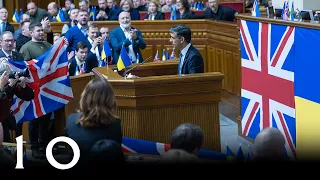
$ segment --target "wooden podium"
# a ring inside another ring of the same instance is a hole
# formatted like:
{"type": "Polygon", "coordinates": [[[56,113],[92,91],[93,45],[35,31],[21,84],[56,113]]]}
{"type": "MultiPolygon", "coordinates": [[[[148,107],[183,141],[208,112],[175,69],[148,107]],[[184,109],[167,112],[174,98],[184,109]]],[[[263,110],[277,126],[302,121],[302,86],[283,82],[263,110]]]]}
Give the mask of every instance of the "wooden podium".
{"type": "Polygon", "coordinates": [[[173,130],[179,125],[183,123],[191,123],[199,125],[205,131],[205,140],[203,148],[220,152],[221,150],[219,114],[219,110],[218,106],[221,96],[223,74],[216,72],[177,76],[177,69],[178,61],[173,60],[169,61],[146,63],[137,67],[130,72],[139,78],[125,78],[116,73],[109,67],[101,67],[93,69],[93,73],[97,76],[106,77],[113,86],[116,98],[117,106],[117,115],[121,118],[122,124],[123,136],[164,143],[170,143],[170,137],[173,130]]]}

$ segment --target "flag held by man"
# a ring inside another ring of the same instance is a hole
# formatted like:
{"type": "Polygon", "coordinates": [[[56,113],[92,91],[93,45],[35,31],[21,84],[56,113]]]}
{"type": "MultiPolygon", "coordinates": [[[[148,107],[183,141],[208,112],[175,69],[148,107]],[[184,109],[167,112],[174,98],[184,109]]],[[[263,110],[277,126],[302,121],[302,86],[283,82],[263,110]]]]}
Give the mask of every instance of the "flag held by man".
{"type": "Polygon", "coordinates": [[[14,70],[20,70],[28,68],[30,76],[27,80],[27,84],[33,89],[35,95],[33,101],[24,101],[19,98],[15,96],[13,102],[11,109],[15,117],[17,123],[22,122],[29,121],[42,116],[46,114],[54,111],[66,105],[73,97],[72,89],[70,83],[70,79],[68,73],[68,59],[66,50],[68,46],[68,41],[64,38],[60,38],[48,51],[39,57],[30,61],[18,62],[10,61],[14,70]]]}

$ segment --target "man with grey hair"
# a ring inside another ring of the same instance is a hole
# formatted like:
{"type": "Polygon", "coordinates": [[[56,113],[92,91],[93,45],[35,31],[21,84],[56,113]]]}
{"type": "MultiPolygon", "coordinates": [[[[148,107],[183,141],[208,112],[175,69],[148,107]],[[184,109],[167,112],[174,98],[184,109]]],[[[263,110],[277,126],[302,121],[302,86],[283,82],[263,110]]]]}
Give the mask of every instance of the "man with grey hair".
{"type": "Polygon", "coordinates": [[[13,33],[9,31],[4,31],[0,36],[0,42],[1,48],[0,53],[0,57],[4,57],[8,59],[10,59],[14,61],[24,61],[23,55],[15,51],[13,51],[15,47],[14,48],[14,43],[15,41],[13,37],[13,33]]]}
{"type": "Polygon", "coordinates": [[[197,161],[199,153],[204,141],[204,133],[202,129],[198,126],[190,123],[184,123],[177,127],[173,132],[171,137],[170,150],[162,156],[162,161],[164,162],[173,163],[177,163],[181,162],[184,163],[193,162],[197,161]]]}
{"type": "Polygon", "coordinates": [[[172,27],[170,30],[170,42],[172,42],[173,48],[176,49],[180,50],[180,61],[178,67],[178,74],[186,74],[203,73],[204,71],[204,62],[202,56],[198,50],[191,44],[191,38],[192,34],[191,30],[188,26],[184,25],[179,25],[172,27]]]}
{"type": "Polygon", "coordinates": [[[129,56],[132,60],[132,62],[136,62],[137,55],[139,55],[140,61],[143,62],[143,58],[140,49],[145,49],[146,47],[146,43],[143,38],[141,31],[131,26],[131,18],[129,13],[124,11],[119,14],[118,22],[119,20],[119,26],[114,29],[110,32],[110,39],[113,51],[113,60],[112,64],[117,64],[118,60],[121,50],[122,46],[124,46],[129,56]]]}
{"type": "Polygon", "coordinates": [[[276,128],[266,128],[259,132],[255,139],[254,144],[256,151],[256,153],[254,157],[255,160],[285,160],[285,139],[282,133],[276,128]]]}

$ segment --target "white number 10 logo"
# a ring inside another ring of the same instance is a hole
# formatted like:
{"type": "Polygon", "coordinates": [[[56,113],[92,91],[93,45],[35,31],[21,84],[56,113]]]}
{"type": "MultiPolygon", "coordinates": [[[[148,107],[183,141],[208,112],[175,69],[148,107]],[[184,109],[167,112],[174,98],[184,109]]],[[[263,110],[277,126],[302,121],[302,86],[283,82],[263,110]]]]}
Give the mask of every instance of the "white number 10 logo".
{"type": "MultiPolygon", "coordinates": [[[[75,141],[67,137],[59,136],[61,137],[57,137],[48,143],[46,150],[46,156],[49,163],[54,167],[58,169],[64,170],[69,169],[76,165],[80,158],[80,151],[79,147],[75,141]],[[53,146],[58,142],[64,142],[70,145],[73,151],[74,156],[71,162],[67,164],[61,164],[56,161],[53,156],[52,151],[53,146]]],[[[23,164],[23,137],[22,135],[16,138],[17,146],[17,158],[16,169],[24,169],[23,164]]]]}

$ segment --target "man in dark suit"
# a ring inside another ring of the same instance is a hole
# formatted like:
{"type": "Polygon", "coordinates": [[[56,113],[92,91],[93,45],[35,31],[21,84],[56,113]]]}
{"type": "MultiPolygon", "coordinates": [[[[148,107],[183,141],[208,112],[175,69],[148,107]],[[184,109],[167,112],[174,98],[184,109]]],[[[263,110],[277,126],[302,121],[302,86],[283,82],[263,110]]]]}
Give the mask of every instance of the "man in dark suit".
{"type": "Polygon", "coordinates": [[[221,6],[220,4],[220,0],[208,0],[208,8],[204,11],[204,15],[205,19],[212,19],[224,21],[231,21],[231,22],[235,20],[235,14],[238,12],[230,8],[225,6],[221,6]]]}
{"type": "Polygon", "coordinates": [[[13,25],[11,25],[8,21],[8,12],[6,8],[2,7],[1,9],[0,7],[0,34],[6,31],[10,31],[10,32],[14,33],[14,29],[13,25]]]}
{"type": "Polygon", "coordinates": [[[191,44],[191,30],[188,26],[182,25],[177,25],[179,26],[175,26],[170,29],[170,42],[172,42],[174,49],[176,49],[180,50],[180,61],[178,67],[178,74],[186,74],[203,73],[204,71],[204,62],[202,56],[198,50],[191,44]]]}
{"type": "Polygon", "coordinates": [[[91,72],[93,68],[97,67],[98,66],[98,62],[95,56],[96,55],[92,53],[88,53],[89,50],[87,45],[83,42],[79,42],[76,47],[75,56],[69,60],[69,74],[70,76],[74,76],[82,74],[91,72]]]}
{"type": "MultiPolygon", "coordinates": [[[[0,44],[2,48],[1,47],[0,54],[0,59],[5,58],[10,59],[14,61],[24,61],[23,55],[15,51],[13,51],[14,47],[14,40],[13,33],[9,31],[4,31],[0,36],[0,44]]],[[[17,137],[21,135],[22,135],[22,125],[24,124],[20,123],[16,124],[16,121],[11,112],[7,117],[5,122],[3,122],[4,129],[6,133],[5,136],[5,141],[7,142],[11,142],[10,136],[8,136],[9,129],[14,130],[15,130],[16,136],[17,137]]]]}
{"type": "Polygon", "coordinates": [[[119,18],[119,24],[121,25],[111,31],[110,35],[110,39],[113,51],[113,63],[111,64],[117,64],[117,63],[122,46],[126,48],[128,55],[132,58],[132,62],[135,62],[137,54],[138,54],[142,63],[143,59],[140,49],[145,49],[146,47],[146,43],[143,38],[141,33],[138,29],[131,27],[131,18],[129,13],[124,11],[120,13],[119,18]]]}

